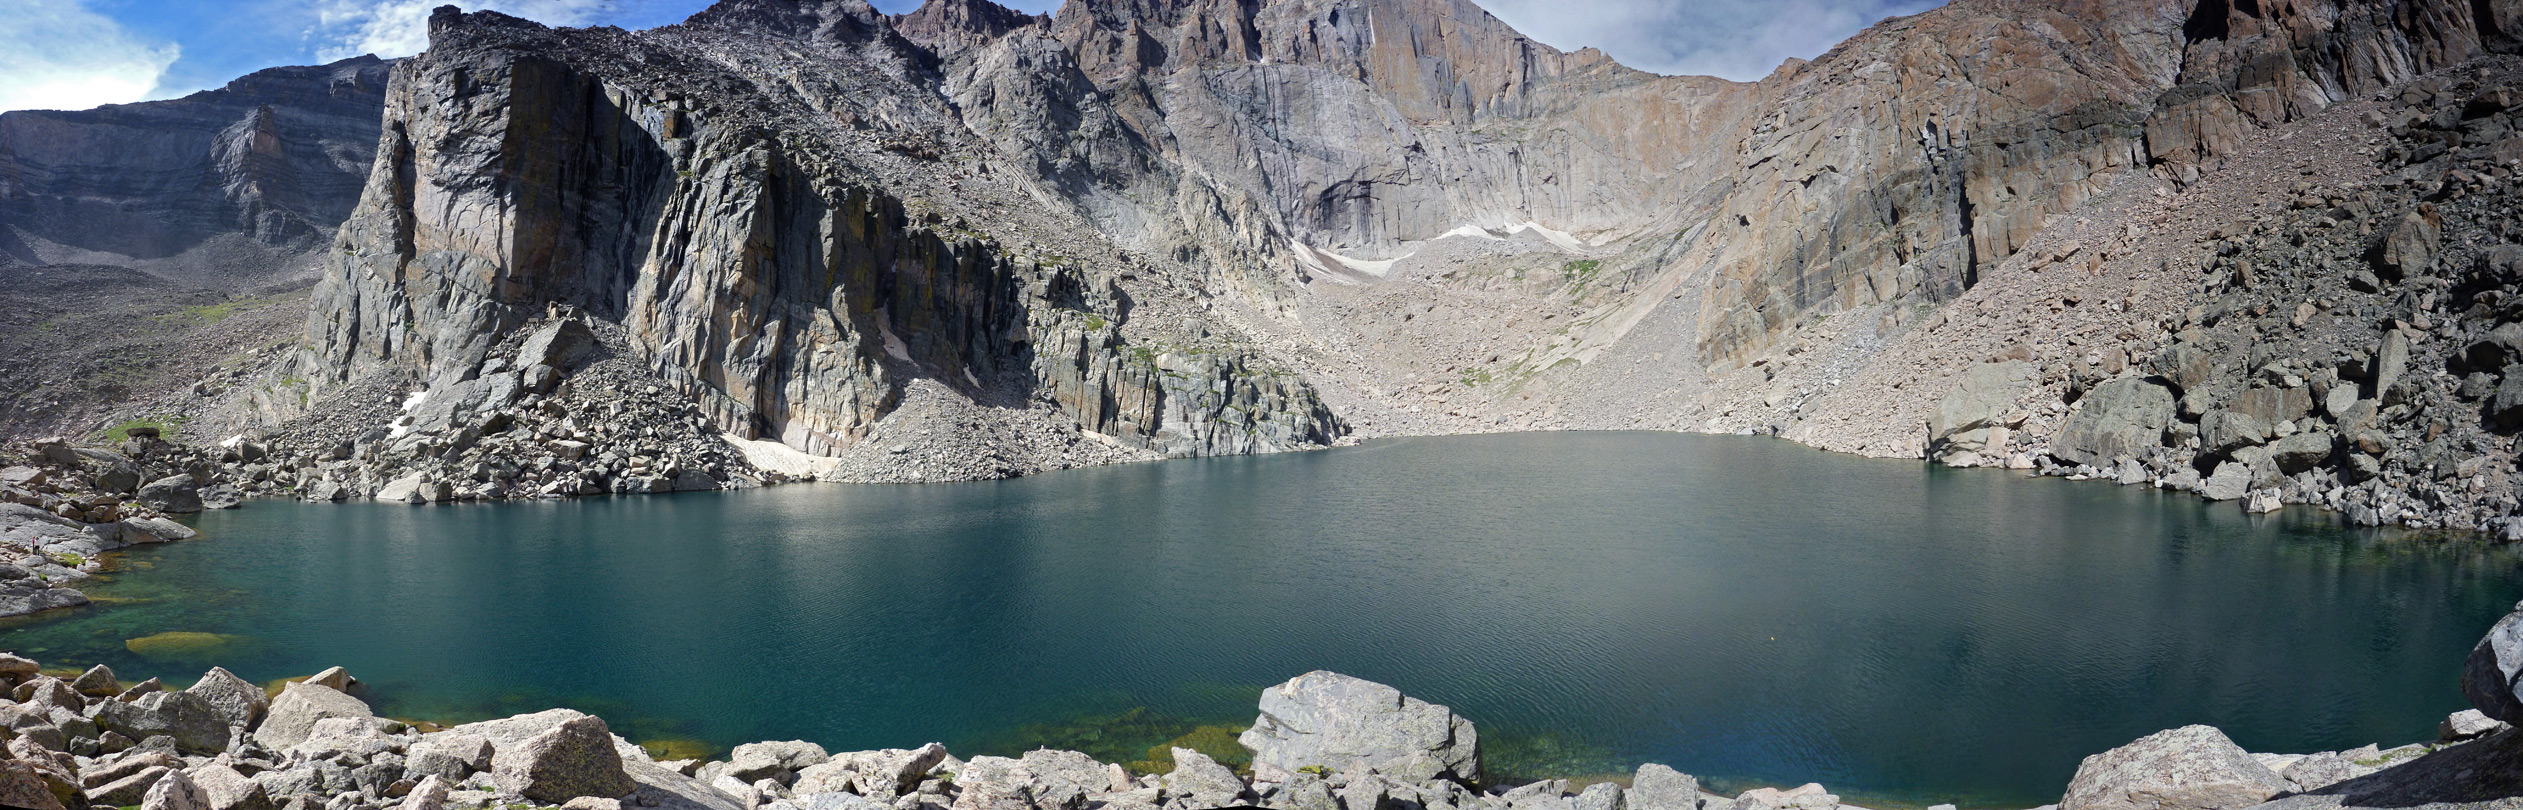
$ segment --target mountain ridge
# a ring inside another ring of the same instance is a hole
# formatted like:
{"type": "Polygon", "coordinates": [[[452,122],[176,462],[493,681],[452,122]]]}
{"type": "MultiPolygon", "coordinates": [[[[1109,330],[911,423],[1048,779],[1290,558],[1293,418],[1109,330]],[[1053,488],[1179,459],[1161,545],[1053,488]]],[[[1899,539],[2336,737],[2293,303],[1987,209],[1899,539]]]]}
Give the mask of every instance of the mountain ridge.
{"type": "MultiPolygon", "coordinates": [[[[623,326],[625,346],[716,431],[836,459],[874,481],[967,474],[900,467],[888,424],[996,424],[1004,432],[909,455],[1028,455],[1048,435],[1102,437],[1133,453],[1196,455],[1323,446],[1354,436],[1599,426],[1766,432],[1869,455],[1944,457],[1910,381],[1942,386],[1985,358],[1911,349],[1964,316],[1954,303],[2057,285],[2023,275],[2071,255],[2101,276],[2188,274],[2202,264],[2134,220],[2088,249],[2063,236],[2148,196],[2175,201],[2275,149],[2263,135],[2516,48],[2514,3],[2372,0],[2336,4],[1967,0],[1875,25],[1812,61],[1792,61],[1756,83],[1651,74],[1535,42],[1464,0],[1074,0],[1050,15],[1025,15],[982,0],[938,0],[890,17],[857,0],[726,0],[678,25],[644,31],[557,29],[492,13],[434,15],[431,51],[396,67],[377,170],[337,239],[299,351],[231,409],[246,425],[284,421],[378,373],[437,398],[492,386],[494,349],[530,325],[583,316],[623,326]],[[1841,380],[1889,375],[1889,389],[1842,390],[1841,380]]],[[[2044,371],[2027,407],[2075,411],[2098,342],[2127,369],[2162,348],[2168,302],[2149,280],[2106,309],[1999,324],[2044,371]]],[[[2063,418],[2040,416],[1978,462],[2065,458],[2063,418]]],[[[1018,474],[1068,463],[1034,454],[986,473],[1018,474]]],[[[2203,477],[2227,457],[2211,448],[2189,461],[2203,477]]]]}

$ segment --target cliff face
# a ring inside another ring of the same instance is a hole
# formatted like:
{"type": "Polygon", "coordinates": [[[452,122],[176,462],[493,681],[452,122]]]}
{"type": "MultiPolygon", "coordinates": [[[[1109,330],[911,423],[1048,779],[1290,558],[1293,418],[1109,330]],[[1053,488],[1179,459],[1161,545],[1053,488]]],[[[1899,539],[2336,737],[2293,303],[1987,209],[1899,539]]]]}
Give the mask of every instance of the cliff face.
{"type": "Polygon", "coordinates": [[[325,66],[273,68],[241,78],[225,87],[167,101],[107,106],[85,111],[17,111],[0,114],[0,239],[0,258],[25,265],[104,254],[145,260],[173,257],[221,235],[240,234],[267,246],[291,250],[319,247],[355,204],[373,153],[389,63],[362,56],[325,66]]]}
{"type": "Polygon", "coordinates": [[[2024,245],[2049,217],[2079,206],[2123,171],[2157,169],[2188,179],[2243,134],[2479,54],[2499,11],[2452,0],[2331,4],[1970,0],[1873,28],[1811,64],[1794,64],[1758,84],[1640,74],[1589,50],[1566,54],[1526,39],[1466,0],[1358,0],[1070,2],[1048,21],[1022,17],[977,0],[939,0],[903,20],[910,37],[937,54],[965,123],[1012,154],[1035,157],[1069,203],[1132,247],[1189,258],[1270,298],[1342,265],[1314,249],[1367,260],[1393,259],[1463,226],[1545,225],[1601,250],[1669,239],[1664,258],[1631,271],[1645,288],[1665,274],[1704,286],[1695,352],[1710,364],[1743,363],[1809,318],[1893,301],[1946,301],[2024,245]]]}
{"type": "Polygon", "coordinates": [[[1169,324],[1133,328],[1132,262],[1075,222],[983,176],[948,106],[922,87],[929,59],[862,3],[726,2],[680,26],[646,32],[558,31],[494,14],[436,16],[431,51],[396,68],[377,162],[315,299],[304,366],[320,389],[382,369],[411,372],[436,396],[481,376],[492,347],[529,320],[563,306],[623,324],[637,353],[723,430],[828,455],[855,446],[899,407],[913,379],[945,386],[969,405],[1021,409],[1038,404],[1124,444],[1174,455],[1280,450],[1329,443],[1342,429],[1309,389],[1224,342],[1169,324]]]}
{"type": "MultiPolygon", "coordinates": [[[[619,325],[640,362],[721,430],[818,454],[866,453],[870,438],[939,414],[1023,413],[1051,431],[1173,456],[1321,446],[1366,423],[1377,433],[1537,427],[1782,427],[1809,399],[1878,363],[1882,350],[1962,315],[1950,308],[2122,189],[2160,182],[2167,196],[2212,177],[2263,132],[2516,44],[2512,3],[2453,0],[2228,3],[2208,0],[1968,0],[1878,25],[1811,62],[1792,62],[1759,83],[1653,75],[1528,40],[1466,0],[1074,0],[1050,16],[1027,16],[982,0],[935,0],[897,19],[855,0],[726,0],[680,25],[648,31],[556,30],[495,14],[439,14],[430,51],[395,68],[375,162],[359,205],[339,232],[293,373],[320,394],[378,374],[407,375],[436,395],[500,375],[497,348],[528,323],[576,311],[619,325]],[[1809,371],[1816,347],[1832,348],[1832,368],[1809,371]]],[[[2127,258],[2136,225],[2085,255],[2127,258]]],[[[261,406],[284,416],[298,408],[279,395],[261,406]]]]}

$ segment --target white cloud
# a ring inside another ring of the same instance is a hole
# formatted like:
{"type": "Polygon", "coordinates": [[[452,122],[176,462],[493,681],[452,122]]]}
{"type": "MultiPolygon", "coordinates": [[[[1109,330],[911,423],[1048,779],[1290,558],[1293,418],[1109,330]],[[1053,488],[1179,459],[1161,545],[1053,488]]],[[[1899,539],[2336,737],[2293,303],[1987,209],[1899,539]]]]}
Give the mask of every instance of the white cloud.
{"type": "Polygon", "coordinates": [[[180,52],[176,44],[147,44],[110,19],[86,9],[79,0],[0,0],[0,17],[10,21],[0,27],[0,111],[24,109],[86,109],[105,104],[134,102],[148,97],[180,52]]]}
{"type": "Polygon", "coordinates": [[[317,50],[318,59],[328,62],[368,53],[389,58],[414,55],[427,47],[427,20],[436,6],[457,5],[468,11],[493,10],[555,26],[583,26],[593,24],[612,10],[611,0],[466,0],[458,3],[445,0],[331,0],[319,10],[318,24],[312,35],[325,42],[317,50]]]}
{"type": "Polygon", "coordinates": [[[1767,75],[1788,57],[1812,58],[1884,17],[1912,14],[1943,4],[1944,0],[1475,0],[1492,13],[1528,35],[1559,48],[1598,47],[1626,65],[1658,73],[1712,75],[1739,80],[1755,80],[1767,75]]]}

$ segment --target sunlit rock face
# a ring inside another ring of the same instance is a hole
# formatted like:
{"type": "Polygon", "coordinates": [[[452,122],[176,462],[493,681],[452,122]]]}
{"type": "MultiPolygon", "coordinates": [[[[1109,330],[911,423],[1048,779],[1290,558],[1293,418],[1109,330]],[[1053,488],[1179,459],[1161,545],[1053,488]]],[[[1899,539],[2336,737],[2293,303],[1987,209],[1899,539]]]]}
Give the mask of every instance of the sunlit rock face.
{"type": "MultiPolygon", "coordinates": [[[[1741,364],[1815,320],[1860,307],[1950,300],[2064,214],[2134,171],[2187,182],[2252,131],[2479,53],[2501,41],[2497,5],[2425,0],[2334,5],[1970,0],[1876,26],[1811,62],[1793,61],[1759,83],[1653,75],[1530,41],[1466,0],[1079,1],[1034,17],[978,0],[939,0],[898,18],[848,0],[727,0],[679,25],[644,32],[552,29],[495,14],[440,14],[430,51],[396,70],[374,168],[317,293],[302,364],[309,378],[337,384],[379,369],[402,369],[435,387],[475,377],[494,346],[529,320],[571,307],[623,325],[646,364],[726,431],[824,454],[850,449],[901,408],[912,381],[934,381],[974,407],[1050,406],[1079,429],[1171,455],[1268,451],[1326,444],[1346,430],[1304,371],[1343,350],[1296,306],[1315,282],[1374,283],[1384,263],[1462,229],[1530,228],[1574,250],[1627,253],[1626,282],[1583,303],[1628,313],[1571,345],[1607,346],[1658,305],[1691,309],[1685,357],[1710,368],[1741,364]],[[1216,306],[1230,299],[1299,337],[1281,344],[1216,306]]],[[[1529,351],[1534,375],[1590,353],[1529,351]]]]}

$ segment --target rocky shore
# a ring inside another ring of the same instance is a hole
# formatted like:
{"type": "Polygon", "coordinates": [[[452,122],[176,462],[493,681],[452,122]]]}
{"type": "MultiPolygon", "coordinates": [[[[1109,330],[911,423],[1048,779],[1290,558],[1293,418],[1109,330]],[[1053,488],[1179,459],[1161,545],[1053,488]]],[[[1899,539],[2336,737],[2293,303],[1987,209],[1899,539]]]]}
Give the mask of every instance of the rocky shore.
{"type": "MultiPolygon", "coordinates": [[[[1165,773],[1140,773],[1072,751],[1037,749],[1016,757],[958,757],[936,742],[913,748],[834,753],[806,740],[737,745],[725,759],[661,759],[613,733],[602,718],[563,708],[453,726],[379,717],[361,697],[367,687],[340,668],[260,687],[218,667],[180,690],[155,678],[125,686],[103,665],[80,671],[45,671],[35,661],[0,653],[0,721],[9,731],[0,755],[0,805],[31,810],[138,807],[142,810],[439,810],[560,806],[569,810],[1194,810],[1240,806],[1311,810],[1860,810],[1818,784],[1717,795],[1691,776],[1659,764],[1644,764],[1628,777],[1577,784],[1558,779],[1517,783],[1485,774],[1473,721],[1388,686],[1326,671],[1313,671],[1262,692],[1254,722],[1235,742],[1250,753],[1250,769],[1241,772],[1200,751],[1173,746],[1165,773]]],[[[2523,716],[2514,678],[2523,668],[2523,608],[2497,625],[2471,656],[2464,686],[2476,708],[2447,718],[2436,741],[2288,756],[2247,752],[2212,727],[2192,726],[2160,732],[2085,759],[2053,810],[2291,810],[2310,807],[2505,806],[2523,794],[2523,736],[2508,723],[2523,716]]]]}

